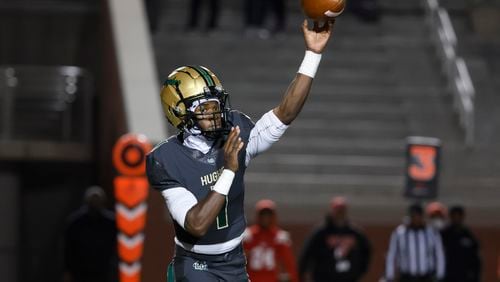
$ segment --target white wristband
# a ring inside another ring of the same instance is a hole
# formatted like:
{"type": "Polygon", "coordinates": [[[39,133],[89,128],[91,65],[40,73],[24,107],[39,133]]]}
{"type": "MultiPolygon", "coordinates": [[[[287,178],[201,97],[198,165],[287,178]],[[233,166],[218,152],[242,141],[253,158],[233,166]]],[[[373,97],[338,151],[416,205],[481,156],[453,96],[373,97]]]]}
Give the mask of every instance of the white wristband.
{"type": "Polygon", "coordinates": [[[231,187],[235,174],[234,172],[228,169],[224,169],[217,181],[212,190],[225,196],[227,196],[231,187]]]}
{"type": "Polygon", "coordinates": [[[322,55],[317,53],[315,53],[309,50],[306,50],[304,58],[298,72],[299,73],[303,74],[312,78],[314,78],[320,63],[322,55]]]}

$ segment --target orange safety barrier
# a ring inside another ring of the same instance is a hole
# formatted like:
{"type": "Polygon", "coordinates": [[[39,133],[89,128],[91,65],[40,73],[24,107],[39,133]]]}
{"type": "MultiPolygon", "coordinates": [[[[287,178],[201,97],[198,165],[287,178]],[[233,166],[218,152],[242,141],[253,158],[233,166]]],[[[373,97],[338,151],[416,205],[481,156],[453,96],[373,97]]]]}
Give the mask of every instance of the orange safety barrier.
{"type": "Polygon", "coordinates": [[[148,191],[149,185],[146,177],[122,176],[117,176],[114,180],[115,191],[115,195],[116,201],[121,203],[125,205],[130,208],[134,207],[147,200],[148,195],[148,191]]]}
{"type": "Polygon", "coordinates": [[[137,234],[144,229],[146,221],[146,208],[138,212],[133,212],[126,208],[122,208],[116,207],[116,222],[118,229],[124,233],[129,236],[134,236],[132,235],[137,234]]]}
{"type": "Polygon", "coordinates": [[[141,265],[140,261],[143,253],[144,235],[143,231],[145,227],[147,210],[146,202],[149,190],[149,185],[145,175],[145,156],[153,148],[144,135],[126,134],[117,141],[113,149],[113,163],[119,175],[114,179],[114,191],[116,202],[116,216],[118,232],[118,253],[120,261],[119,272],[120,282],[140,282],[141,269],[141,265]]]}
{"type": "Polygon", "coordinates": [[[140,282],[140,273],[141,275],[140,268],[141,270],[140,264],[127,264],[121,263],[119,268],[120,272],[119,276],[120,282],[140,282]]]}
{"type": "Polygon", "coordinates": [[[143,242],[144,244],[143,238],[138,239],[140,240],[133,240],[135,239],[127,240],[120,240],[119,238],[118,245],[118,252],[119,256],[123,262],[132,263],[138,261],[139,261],[142,256],[143,250],[143,242]]]}

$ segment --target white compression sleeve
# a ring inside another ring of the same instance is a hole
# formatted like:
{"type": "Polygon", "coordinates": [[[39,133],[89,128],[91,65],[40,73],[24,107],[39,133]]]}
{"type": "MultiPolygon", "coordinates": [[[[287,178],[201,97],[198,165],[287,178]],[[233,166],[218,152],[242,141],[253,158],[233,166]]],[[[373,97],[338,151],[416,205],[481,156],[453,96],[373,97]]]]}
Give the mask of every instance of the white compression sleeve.
{"type": "Polygon", "coordinates": [[[299,73],[303,74],[312,78],[314,78],[320,63],[322,55],[308,50],[305,53],[305,54],[304,58],[298,72],[299,73]]]}
{"type": "Polygon", "coordinates": [[[270,111],[264,114],[256,123],[254,127],[251,131],[246,150],[246,154],[245,165],[248,166],[250,160],[256,156],[260,153],[270,148],[272,144],[279,140],[279,139],[284,133],[288,127],[288,125],[283,124],[279,119],[274,113],[272,109],[270,111]]]}
{"type": "Polygon", "coordinates": [[[184,228],[185,219],[188,212],[198,202],[195,196],[189,191],[185,188],[181,187],[172,188],[162,191],[162,195],[166,201],[167,207],[174,220],[180,225],[184,228]]]}

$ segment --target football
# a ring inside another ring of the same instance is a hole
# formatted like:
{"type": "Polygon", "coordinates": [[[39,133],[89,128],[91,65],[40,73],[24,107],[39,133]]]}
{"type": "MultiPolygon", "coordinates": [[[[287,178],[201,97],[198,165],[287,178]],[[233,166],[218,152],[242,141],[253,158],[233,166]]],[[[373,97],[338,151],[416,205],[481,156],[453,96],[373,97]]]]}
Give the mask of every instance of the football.
{"type": "Polygon", "coordinates": [[[301,5],[304,12],[306,16],[314,20],[326,20],[334,18],[340,15],[344,11],[346,3],[346,0],[301,0],[301,5]]]}

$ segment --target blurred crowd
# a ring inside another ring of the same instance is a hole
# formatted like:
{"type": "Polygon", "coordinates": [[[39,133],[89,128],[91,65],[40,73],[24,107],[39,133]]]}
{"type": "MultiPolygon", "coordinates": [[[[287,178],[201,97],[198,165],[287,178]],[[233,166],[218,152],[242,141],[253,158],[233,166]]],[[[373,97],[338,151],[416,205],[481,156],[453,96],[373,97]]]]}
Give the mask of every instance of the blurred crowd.
{"type": "MultiPolygon", "coordinates": [[[[360,281],[369,269],[372,251],[370,240],[364,233],[363,229],[350,221],[348,214],[348,201],[342,197],[336,197],[331,200],[329,212],[326,216],[324,224],[313,232],[304,244],[296,268],[292,256],[290,234],[277,226],[276,204],[269,200],[262,200],[256,204],[256,223],[247,229],[244,245],[248,260],[247,268],[251,281],[263,282],[272,281],[288,281],[322,281],[353,282],[360,281]],[[280,275],[280,269],[284,269],[285,279],[280,275]]],[[[461,206],[453,206],[448,209],[440,202],[431,202],[424,208],[419,204],[413,204],[408,207],[407,214],[402,223],[392,233],[386,255],[385,275],[379,281],[422,282],[444,281],[449,282],[479,282],[481,270],[478,241],[464,223],[466,210],[461,206]]]]}
{"type": "MultiPolygon", "coordinates": [[[[300,255],[295,257],[290,233],[279,226],[277,204],[266,198],[255,205],[254,223],[247,228],[244,234],[243,245],[247,258],[247,270],[252,282],[289,281],[293,282],[322,281],[351,282],[361,281],[370,268],[372,249],[370,239],[361,228],[351,221],[349,215],[350,205],[345,197],[335,197],[331,199],[324,223],[312,232],[301,247],[300,255]]],[[[389,239],[389,245],[386,252],[385,273],[379,281],[422,282],[479,282],[481,270],[479,243],[465,223],[466,210],[461,206],[453,206],[449,208],[438,202],[431,202],[424,207],[418,203],[410,205],[402,223],[394,229],[389,239]]],[[[65,237],[65,268],[63,282],[104,282],[117,281],[116,223],[113,213],[105,209],[106,197],[102,188],[93,185],[85,192],[83,206],[69,217],[65,237]]]]}
{"type": "MultiPolygon", "coordinates": [[[[288,4],[288,0],[244,0],[242,4],[243,23],[246,36],[254,36],[265,39],[273,35],[278,35],[285,31],[287,18],[288,4]]],[[[190,0],[188,6],[188,12],[186,18],[186,30],[191,31],[200,29],[207,32],[216,30],[219,26],[222,5],[220,0],[190,0]]],[[[378,20],[380,16],[380,10],[377,4],[377,0],[349,0],[347,3],[347,12],[351,13],[361,20],[367,22],[373,22],[378,20]]],[[[145,5],[149,20],[150,29],[153,33],[157,31],[159,27],[160,18],[163,8],[169,8],[166,0],[145,0],[145,5]]]]}

